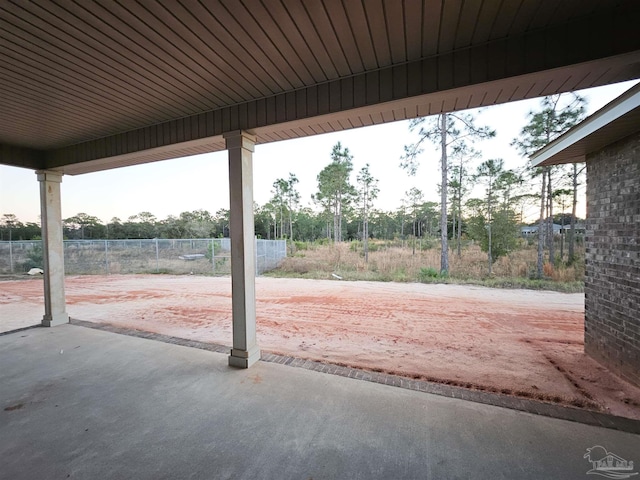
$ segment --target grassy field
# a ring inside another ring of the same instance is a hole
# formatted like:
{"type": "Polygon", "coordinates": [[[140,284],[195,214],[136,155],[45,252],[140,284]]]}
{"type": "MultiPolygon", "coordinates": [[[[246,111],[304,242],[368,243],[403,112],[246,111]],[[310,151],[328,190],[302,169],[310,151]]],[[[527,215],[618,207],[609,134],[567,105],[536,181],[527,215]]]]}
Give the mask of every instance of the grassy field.
{"type": "Polygon", "coordinates": [[[278,269],[268,273],[269,276],[320,279],[331,279],[333,273],[345,280],[472,284],[503,288],[520,288],[554,290],[565,292],[582,292],[584,287],[584,272],[583,249],[578,249],[577,255],[582,259],[569,266],[554,266],[548,263],[544,265],[545,279],[534,279],[536,268],[536,247],[523,243],[519,249],[499,259],[494,263],[492,275],[488,275],[487,255],[477,245],[469,244],[464,247],[459,257],[454,251],[449,253],[450,271],[447,277],[440,276],[440,250],[433,241],[420,243],[416,242],[415,251],[411,242],[380,242],[370,243],[369,261],[365,262],[361,242],[347,242],[340,244],[297,243],[293,254],[286,258],[278,269]]]}

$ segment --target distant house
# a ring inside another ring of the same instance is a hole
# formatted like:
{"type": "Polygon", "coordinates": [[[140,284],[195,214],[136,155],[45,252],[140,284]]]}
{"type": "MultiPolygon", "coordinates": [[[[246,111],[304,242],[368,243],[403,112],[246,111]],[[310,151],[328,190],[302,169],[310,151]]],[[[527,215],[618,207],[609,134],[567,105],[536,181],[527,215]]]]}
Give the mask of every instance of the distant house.
{"type": "MultiPolygon", "coordinates": [[[[534,225],[530,226],[521,226],[521,237],[529,237],[537,235],[538,231],[538,225],[534,225]]],[[[553,229],[554,235],[568,234],[571,228],[570,225],[562,225],[553,223],[553,229]]],[[[576,223],[575,227],[575,231],[577,235],[584,235],[585,231],[585,225],[582,223],[576,223]]]]}
{"type": "Polygon", "coordinates": [[[526,237],[533,236],[537,234],[538,230],[538,226],[522,226],[521,229],[521,236],[526,237]]]}
{"type": "MultiPolygon", "coordinates": [[[[586,227],[584,223],[580,222],[577,222],[574,227],[576,235],[584,235],[586,231],[586,227]]],[[[563,225],[562,224],[561,229],[566,235],[571,230],[571,226],[569,225],[563,225]]]]}

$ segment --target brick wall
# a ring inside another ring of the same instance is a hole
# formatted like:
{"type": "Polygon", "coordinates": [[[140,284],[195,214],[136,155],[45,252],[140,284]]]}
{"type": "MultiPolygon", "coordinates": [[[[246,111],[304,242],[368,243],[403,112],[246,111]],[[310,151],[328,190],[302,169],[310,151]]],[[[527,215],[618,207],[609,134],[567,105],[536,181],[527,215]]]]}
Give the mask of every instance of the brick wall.
{"type": "Polygon", "coordinates": [[[640,386],[640,132],[587,157],[587,205],[585,305],[585,352],[610,369],[635,384],[640,386]]]}

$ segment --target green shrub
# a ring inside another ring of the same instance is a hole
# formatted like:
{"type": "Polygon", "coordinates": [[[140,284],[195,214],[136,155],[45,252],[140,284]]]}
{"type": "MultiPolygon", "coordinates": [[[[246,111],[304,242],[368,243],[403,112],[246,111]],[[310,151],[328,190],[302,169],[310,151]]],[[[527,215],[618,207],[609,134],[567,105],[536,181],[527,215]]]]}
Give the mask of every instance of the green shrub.
{"type": "Polygon", "coordinates": [[[221,242],[212,241],[214,242],[208,242],[207,251],[205,255],[205,256],[208,260],[212,260],[213,257],[218,255],[218,254],[221,250],[221,242]]]}
{"type": "Polygon", "coordinates": [[[43,261],[43,249],[41,243],[33,244],[33,248],[28,251],[27,256],[27,260],[22,264],[22,268],[27,271],[34,267],[39,268],[44,268],[43,261]]]}
{"type": "Polygon", "coordinates": [[[434,238],[430,237],[425,237],[420,240],[421,249],[426,250],[433,249],[438,243],[434,238]]]}
{"type": "Polygon", "coordinates": [[[428,281],[430,279],[440,278],[440,273],[435,269],[431,267],[422,267],[419,272],[418,276],[418,280],[423,283],[428,281]]]}
{"type": "MultiPolygon", "coordinates": [[[[350,242],[349,248],[351,252],[355,252],[360,250],[363,251],[364,249],[364,241],[354,240],[350,242]]],[[[375,242],[369,241],[367,245],[369,252],[374,252],[380,250],[380,244],[375,242]]]]}
{"type": "Polygon", "coordinates": [[[398,282],[406,282],[408,279],[406,272],[406,268],[403,266],[401,267],[396,269],[393,273],[393,278],[392,276],[393,281],[398,282]]]}
{"type": "Polygon", "coordinates": [[[294,242],[295,248],[297,250],[308,250],[308,246],[307,242],[297,241],[294,242]]]}

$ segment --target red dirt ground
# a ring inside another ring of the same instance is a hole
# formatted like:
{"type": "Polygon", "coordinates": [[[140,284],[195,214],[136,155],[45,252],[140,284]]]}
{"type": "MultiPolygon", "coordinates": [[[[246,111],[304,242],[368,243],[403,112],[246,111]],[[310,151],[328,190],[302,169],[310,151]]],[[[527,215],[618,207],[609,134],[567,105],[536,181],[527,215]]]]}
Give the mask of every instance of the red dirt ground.
{"type": "MultiPolygon", "coordinates": [[[[584,295],[522,290],[502,290],[468,286],[278,279],[261,277],[256,280],[258,342],[265,351],[489,390],[596,408],[615,414],[640,419],[640,390],[615,376],[583,353],[584,295]]],[[[231,345],[231,287],[229,277],[115,275],[66,277],[68,311],[72,318],[115,325],[219,344],[231,345]]],[[[15,319],[21,318],[25,325],[37,323],[42,315],[42,280],[0,282],[0,329],[16,328],[15,319]]]]}

